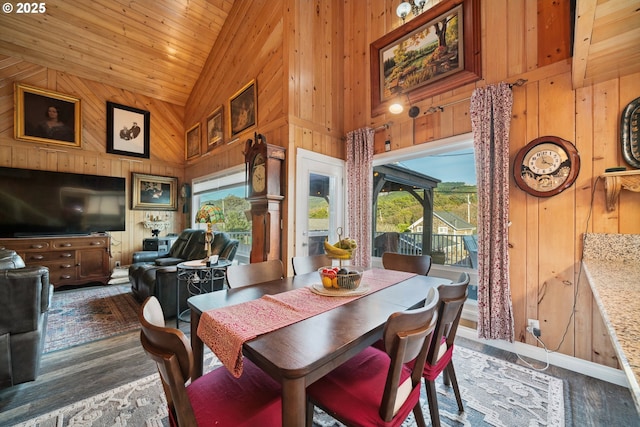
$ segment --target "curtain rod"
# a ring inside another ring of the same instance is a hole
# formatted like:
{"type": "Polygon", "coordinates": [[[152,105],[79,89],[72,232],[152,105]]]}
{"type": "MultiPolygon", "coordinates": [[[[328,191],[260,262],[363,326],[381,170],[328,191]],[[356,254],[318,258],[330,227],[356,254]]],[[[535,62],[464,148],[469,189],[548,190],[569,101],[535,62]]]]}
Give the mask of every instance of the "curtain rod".
{"type": "MultiPolygon", "coordinates": [[[[437,112],[443,112],[445,107],[453,105],[470,100],[471,97],[467,97],[459,100],[454,101],[444,104],[436,106],[433,106],[426,110],[423,114],[431,114],[437,112]]],[[[513,83],[509,83],[508,85],[511,90],[514,86],[518,87],[523,85],[529,80],[523,79],[518,79],[513,83]]]]}

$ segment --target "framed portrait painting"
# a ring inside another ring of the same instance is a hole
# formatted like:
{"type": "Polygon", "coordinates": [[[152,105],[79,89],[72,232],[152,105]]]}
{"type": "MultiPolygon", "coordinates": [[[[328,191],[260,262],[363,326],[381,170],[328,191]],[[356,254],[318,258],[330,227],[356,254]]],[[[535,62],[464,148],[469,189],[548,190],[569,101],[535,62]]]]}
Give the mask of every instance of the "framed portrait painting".
{"type": "Polygon", "coordinates": [[[150,158],[150,113],[147,111],[111,102],[107,102],[107,153],[124,155],[143,158],[150,158]]]}
{"type": "Polygon", "coordinates": [[[137,173],[132,173],[132,188],[131,192],[132,196],[131,208],[137,210],[143,210],[147,209],[158,210],[177,210],[177,178],[143,174],[137,173]]]}
{"type": "Polygon", "coordinates": [[[229,99],[229,126],[231,138],[232,138],[256,125],[257,100],[256,83],[253,79],[229,99]]]}
{"type": "Polygon", "coordinates": [[[223,128],[223,107],[219,105],[209,116],[207,120],[207,151],[211,150],[224,142],[223,139],[224,135],[223,128]]]}
{"type": "Polygon", "coordinates": [[[77,148],[81,147],[81,107],[79,98],[15,82],[14,93],[15,100],[14,121],[14,135],[16,139],[26,141],[59,145],[77,148]]]}
{"type": "Polygon", "coordinates": [[[436,5],[372,43],[370,47],[372,116],[384,113],[392,101],[408,97],[410,102],[415,102],[456,88],[481,79],[480,0],[445,0],[436,5]]]}
{"type": "Polygon", "coordinates": [[[201,154],[201,150],[200,123],[197,123],[186,131],[185,136],[185,159],[188,160],[195,158],[201,154]]]}

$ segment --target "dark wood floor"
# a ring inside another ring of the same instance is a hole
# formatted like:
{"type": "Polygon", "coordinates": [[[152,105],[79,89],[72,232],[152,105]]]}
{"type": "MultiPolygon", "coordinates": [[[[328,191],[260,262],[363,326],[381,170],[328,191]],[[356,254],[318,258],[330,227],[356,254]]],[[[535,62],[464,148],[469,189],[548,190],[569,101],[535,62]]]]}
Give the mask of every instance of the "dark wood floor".
{"type": "MultiPolygon", "coordinates": [[[[155,366],[144,353],[140,345],[138,332],[131,333],[44,355],[40,375],[36,381],[0,391],[0,426],[10,426],[127,383],[155,372],[155,366]]],[[[544,373],[567,380],[565,391],[568,395],[573,426],[640,426],[640,420],[628,389],[552,366],[544,373]]],[[[459,337],[458,344],[518,364],[517,355],[459,337]]],[[[187,333],[189,325],[180,323],[181,328],[187,333]]]]}

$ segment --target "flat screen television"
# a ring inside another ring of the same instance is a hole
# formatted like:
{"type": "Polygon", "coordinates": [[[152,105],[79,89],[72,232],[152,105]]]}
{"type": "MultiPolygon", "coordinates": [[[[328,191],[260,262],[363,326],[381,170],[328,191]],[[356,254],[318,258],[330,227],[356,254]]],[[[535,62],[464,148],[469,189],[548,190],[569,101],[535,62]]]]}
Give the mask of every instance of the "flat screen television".
{"type": "Polygon", "coordinates": [[[18,237],[68,235],[84,235],[98,232],[117,231],[124,231],[126,205],[125,178],[13,168],[0,167],[0,237],[18,237]]]}

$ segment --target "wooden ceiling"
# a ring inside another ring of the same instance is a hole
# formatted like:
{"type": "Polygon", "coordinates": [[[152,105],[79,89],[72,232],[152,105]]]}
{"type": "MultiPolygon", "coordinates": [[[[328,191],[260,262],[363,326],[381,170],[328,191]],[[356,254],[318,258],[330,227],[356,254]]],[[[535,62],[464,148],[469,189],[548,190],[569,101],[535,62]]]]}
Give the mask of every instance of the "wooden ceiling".
{"type": "Polygon", "coordinates": [[[573,86],[577,88],[592,84],[635,73],[640,72],[640,0],[577,0],[576,7],[576,21],[573,56],[573,86]]]}
{"type": "MultiPolygon", "coordinates": [[[[47,10],[44,14],[3,13],[0,19],[0,54],[20,59],[179,105],[185,105],[192,89],[233,5],[234,0],[50,0],[45,3],[47,10]]],[[[577,0],[573,66],[573,81],[576,88],[640,71],[640,0],[577,0]]]]}
{"type": "Polygon", "coordinates": [[[46,13],[3,13],[0,19],[0,54],[20,59],[179,105],[185,105],[192,89],[233,5],[234,0],[50,0],[46,2],[46,13]]]}

